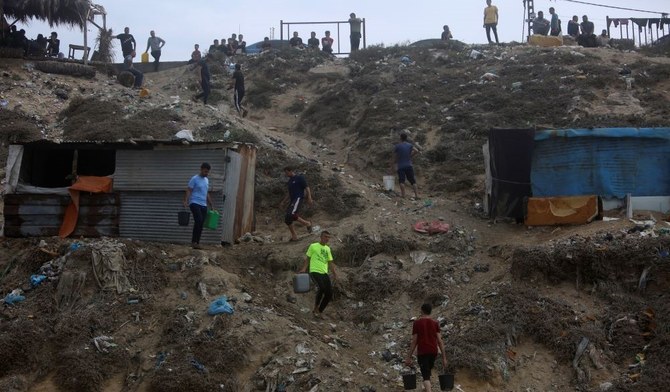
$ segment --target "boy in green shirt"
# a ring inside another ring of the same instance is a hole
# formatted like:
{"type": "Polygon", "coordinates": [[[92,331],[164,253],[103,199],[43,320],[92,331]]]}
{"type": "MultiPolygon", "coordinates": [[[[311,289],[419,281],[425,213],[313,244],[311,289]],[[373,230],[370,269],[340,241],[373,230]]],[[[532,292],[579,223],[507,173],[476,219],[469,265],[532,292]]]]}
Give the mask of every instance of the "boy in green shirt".
{"type": "Polygon", "coordinates": [[[338,279],[330,247],[327,245],[331,236],[328,231],[322,231],[319,242],[313,243],[309,246],[305,256],[305,263],[299,273],[304,273],[308,271],[312,279],[318,287],[313,314],[315,317],[320,318],[322,313],[332,298],[333,293],[331,280],[328,274],[329,270],[329,265],[332,270],[334,280],[338,279]]]}

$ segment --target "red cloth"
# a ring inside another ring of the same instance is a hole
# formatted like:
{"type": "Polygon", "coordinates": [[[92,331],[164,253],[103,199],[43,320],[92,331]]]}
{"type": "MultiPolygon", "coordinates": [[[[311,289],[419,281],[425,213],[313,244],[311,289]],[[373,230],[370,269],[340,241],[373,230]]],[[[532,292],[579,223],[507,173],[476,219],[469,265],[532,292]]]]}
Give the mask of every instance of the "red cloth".
{"type": "Polygon", "coordinates": [[[440,331],[439,324],[431,318],[423,317],[414,321],[413,325],[412,334],[417,336],[417,355],[438,355],[438,344],[437,335],[440,331]]]}
{"type": "Polygon", "coordinates": [[[68,189],[72,199],[66,210],[61,227],[59,231],[59,235],[62,239],[73,233],[77,225],[79,210],[79,201],[80,191],[95,193],[112,193],[112,179],[108,177],[82,176],[79,176],[76,182],[68,189]]]}
{"type": "Polygon", "coordinates": [[[450,227],[449,225],[439,221],[428,222],[422,221],[415,223],[413,227],[415,231],[419,233],[432,235],[433,234],[447,233],[450,227]]]}

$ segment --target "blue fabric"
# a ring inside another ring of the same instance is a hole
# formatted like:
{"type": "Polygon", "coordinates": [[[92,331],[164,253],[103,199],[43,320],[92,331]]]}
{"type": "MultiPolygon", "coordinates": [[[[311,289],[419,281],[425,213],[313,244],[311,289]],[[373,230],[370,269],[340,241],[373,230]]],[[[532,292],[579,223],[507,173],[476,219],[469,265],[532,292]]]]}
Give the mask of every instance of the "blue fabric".
{"type": "Polygon", "coordinates": [[[220,314],[233,314],[234,311],[231,305],[227,301],[227,296],[221,296],[214,300],[210,305],[208,309],[208,314],[213,316],[220,314]]]}
{"type": "Polygon", "coordinates": [[[302,175],[295,175],[290,177],[288,183],[288,189],[291,201],[294,201],[299,198],[301,199],[304,198],[304,192],[307,187],[307,183],[305,179],[302,175]]]}
{"type": "Polygon", "coordinates": [[[189,200],[189,204],[196,204],[202,206],[207,206],[207,195],[209,187],[209,181],[207,177],[203,177],[199,175],[194,175],[188,183],[188,187],[192,192],[189,200]]]}
{"type": "Polygon", "coordinates": [[[646,129],[622,128],[620,129],[578,129],[543,131],[537,131],[535,138],[535,147],[531,168],[532,195],[536,197],[588,195],[622,198],[629,192],[634,196],[661,196],[670,195],[670,128],[646,129]]]}
{"type": "Polygon", "coordinates": [[[413,145],[407,142],[402,142],[395,145],[394,151],[396,155],[397,168],[400,169],[406,168],[412,166],[411,156],[412,148],[413,150],[413,145]]]}

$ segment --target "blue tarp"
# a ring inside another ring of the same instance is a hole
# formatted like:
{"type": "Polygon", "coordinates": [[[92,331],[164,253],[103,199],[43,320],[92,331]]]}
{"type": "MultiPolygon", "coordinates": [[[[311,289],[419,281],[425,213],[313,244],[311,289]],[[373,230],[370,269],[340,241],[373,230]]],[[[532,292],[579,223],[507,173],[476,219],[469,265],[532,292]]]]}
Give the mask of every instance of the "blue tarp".
{"type": "Polygon", "coordinates": [[[536,197],[590,195],[594,194],[606,197],[623,198],[628,192],[635,196],[670,196],[670,128],[615,128],[613,129],[577,129],[537,131],[535,137],[535,146],[531,167],[532,194],[536,197]]]}

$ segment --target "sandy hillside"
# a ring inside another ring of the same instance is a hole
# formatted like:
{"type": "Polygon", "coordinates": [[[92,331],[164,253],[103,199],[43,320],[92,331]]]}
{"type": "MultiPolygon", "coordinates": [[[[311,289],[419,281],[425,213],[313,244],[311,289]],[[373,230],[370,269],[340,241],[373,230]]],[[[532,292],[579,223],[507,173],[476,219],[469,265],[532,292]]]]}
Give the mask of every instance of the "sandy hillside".
{"type": "Polygon", "coordinates": [[[183,67],[146,75],[149,97],[141,99],[99,68],[94,79],[38,72],[29,60],[0,60],[0,92],[9,104],[0,110],[0,133],[5,157],[7,143],[19,140],[96,140],[165,139],[182,129],[192,130],[198,140],[238,140],[258,144],[256,231],[232,247],[194,250],[184,246],[119,239],[4,239],[0,247],[0,289],[3,296],[18,287],[26,290],[24,302],[0,308],[0,391],[273,391],[281,384],[289,391],[400,391],[412,322],[422,302],[432,302],[445,339],[450,366],[461,391],[667,391],[670,356],[663,348],[669,337],[670,315],[667,302],[669,231],[665,216],[656,215],[656,224],[646,228],[624,219],[573,227],[530,228],[510,222],[493,222],[482,214],[483,172],[481,149],[490,128],[647,127],[669,125],[670,58],[610,49],[503,47],[470,47],[455,42],[452,46],[369,48],[348,59],[333,60],[319,53],[287,52],[237,59],[245,69],[250,116],[242,119],[230,109],[227,68],[222,59],[211,59],[214,92],[210,106],[191,100],[198,86],[192,70],[183,67]],[[320,321],[310,315],[314,292],[297,296],[290,285],[307,245],[319,237],[300,228],[300,242],[290,244],[278,204],[284,190],[283,166],[295,165],[311,183],[316,203],[305,214],[315,224],[334,233],[332,248],[340,273],[335,298],[320,321]],[[390,148],[401,130],[407,130],[422,150],[416,161],[421,196],[414,201],[383,190],[380,179],[389,172],[390,148]],[[101,288],[92,267],[95,252],[123,254],[124,293],[101,288]],[[430,236],[413,232],[412,224],[421,220],[449,223],[450,233],[430,236]],[[209,302],[225,294],[235,310],[233,315],[207,316],[209,302]],[[31,289],[29,277],[47,269],[52,278],[31,289]],[[620,72],[629,69],[634,80],[629,89],[620,72]],[[472,49],[482,53],[473,60],[472,49]]]}

